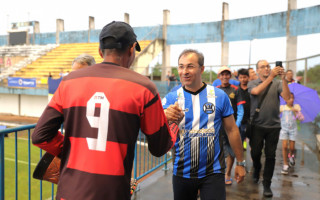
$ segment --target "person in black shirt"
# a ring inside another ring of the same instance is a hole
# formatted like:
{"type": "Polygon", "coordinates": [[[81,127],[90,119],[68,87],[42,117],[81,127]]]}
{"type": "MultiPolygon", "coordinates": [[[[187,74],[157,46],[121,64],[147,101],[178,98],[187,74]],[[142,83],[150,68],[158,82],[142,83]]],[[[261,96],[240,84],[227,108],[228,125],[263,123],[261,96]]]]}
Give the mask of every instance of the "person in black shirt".
{"type": "Polygon", "coordinates": [[[238,78],[240,82],[239,92],[245,102],[243,105],[244,109],[244,113],[243,118],[241,122],[241,124],[239,128],[242,142],[243,142],[244,149],[246,149],[246,140],[245,142],[246,137],[246,133],[248,121],[250,118],[250,95],[248,91],[248,87],[247,87],[249,80],[249,73],[247,69],[246,69],[243,68],[238,70],[238,78]]]}

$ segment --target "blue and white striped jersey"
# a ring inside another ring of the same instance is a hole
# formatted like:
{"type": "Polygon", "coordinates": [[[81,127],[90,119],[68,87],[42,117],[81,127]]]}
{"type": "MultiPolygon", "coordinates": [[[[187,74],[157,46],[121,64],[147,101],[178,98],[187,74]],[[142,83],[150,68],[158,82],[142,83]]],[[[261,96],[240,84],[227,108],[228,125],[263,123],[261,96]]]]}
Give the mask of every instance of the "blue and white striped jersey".
{"type": "Polygon", "coordinates": [[[180,130],[178,138],[174,146],[173,174],[185,178],[201,178],[214,173],[224,173],[225,167],[222,138],[220,138],[219,131],[222,124],[222,118],[227,117],[234,113],[229,99],[225,92],[220,89],[205,84],[203,87],[196,92],[191,92],[181,87],[176,91],[168,93],[162,101],[163,108],[165,109],[177,101],[179,105],[185,112],[185,116],[179,125],[180,130]]]}

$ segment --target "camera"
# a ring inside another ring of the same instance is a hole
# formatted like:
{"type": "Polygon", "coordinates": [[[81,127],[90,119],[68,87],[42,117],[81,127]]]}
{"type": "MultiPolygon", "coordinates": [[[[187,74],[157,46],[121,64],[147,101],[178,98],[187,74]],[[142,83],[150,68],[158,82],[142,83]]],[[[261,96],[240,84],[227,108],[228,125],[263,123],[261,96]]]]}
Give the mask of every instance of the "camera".
{"type": "Polygon", "coordinates": [[[277,66],[284,67],[282,65],[282,61],[276,61],[275,66],[277,66]]]}

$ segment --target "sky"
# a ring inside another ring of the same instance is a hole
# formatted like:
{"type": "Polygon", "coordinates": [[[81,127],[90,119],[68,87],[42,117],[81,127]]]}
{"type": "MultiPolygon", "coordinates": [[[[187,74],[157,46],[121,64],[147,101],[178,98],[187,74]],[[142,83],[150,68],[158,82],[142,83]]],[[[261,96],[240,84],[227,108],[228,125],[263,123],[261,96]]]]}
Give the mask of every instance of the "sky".
{"type": "MultiPolygon", "coordinates": [[[[86,1],[64,0],[49,1],[47,0],[31,0],[25,1],[17,0],[3,1],[0,10],[0,35],[5,35],[12,22],[31,21],[39,21],[40,25],[40,32],[55,32],[56,28],[56,19],[64,19],[64,25],[65,31],[88,30],[88,17],[92,15],[95,19],[95,28],[100,29],[109,22],[115,20],[124,21],[124,13],[129,13],[131,26],[135,27],[144,26],[153,26],[162,24],[163,18],[163,10],[170,10],[170,24],[180,24],[221,21],[222,17],[222,3],[225,2],[229,4],[229,19],[233,19],[249,17],[287,11],[288,0],[199,0],[195,1],[187,0],[161,0],[157,1],[143,0],[126,0],[108,1],[94,0],[86,1]]],[[[272,62],[279,60],[285,60],[286,54],[286,37],[254,40],[251,43],[251,55],[249,56],[250,41],[229,42],[229,64],[247,64],[251,56],[251,62],[254,63],[261,59],[266,59],[272,62]]],[[[221,59],[221,43],[207,43],[205,44],[171,45],[170,64],[176,67],[178,57],[184,48],[193,48],[197,49],[205,55],[205,66],[220,65],[221,59]]],[[[320,54],[320,34],[298,36],[298,47],[297,58],[301,58],[313,55],[320,54]]],[[[320,0],[297,0],[297,9],[301,8],[320,5],[320,0]]],[[[162,61],[160,56],[154,62],[162,61]]]]}

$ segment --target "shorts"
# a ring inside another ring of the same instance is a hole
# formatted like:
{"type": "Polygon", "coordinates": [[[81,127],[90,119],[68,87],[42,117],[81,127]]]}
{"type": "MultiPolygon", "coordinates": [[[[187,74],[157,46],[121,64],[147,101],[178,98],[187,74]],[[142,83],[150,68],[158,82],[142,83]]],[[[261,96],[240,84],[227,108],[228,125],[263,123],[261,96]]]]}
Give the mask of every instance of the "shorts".
{"type": "Polygon", "coordinates": [[[234,158],[235,156],[235,155],[230,145],[228,138],[226,134],[224,134],[223,141],[223,146],[225,157],[228,157],[229,155],[234,158]]]}
{"type": "Polygon", "coordinates": [[[292,129],[282,128],[280,131],[280,140],[286,140],[295,141],[296,139],[297,134],[298,132],[297,128],[292,129]]]}

